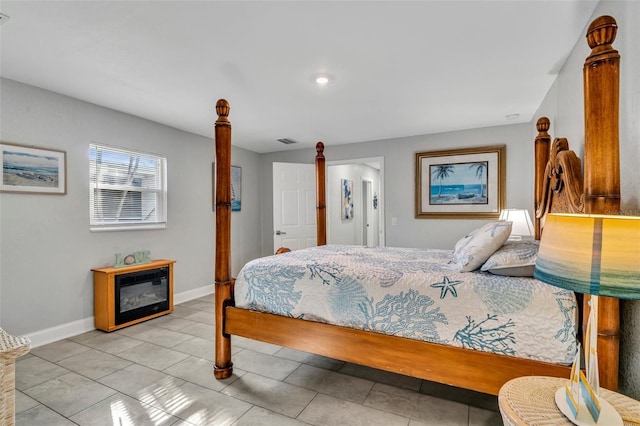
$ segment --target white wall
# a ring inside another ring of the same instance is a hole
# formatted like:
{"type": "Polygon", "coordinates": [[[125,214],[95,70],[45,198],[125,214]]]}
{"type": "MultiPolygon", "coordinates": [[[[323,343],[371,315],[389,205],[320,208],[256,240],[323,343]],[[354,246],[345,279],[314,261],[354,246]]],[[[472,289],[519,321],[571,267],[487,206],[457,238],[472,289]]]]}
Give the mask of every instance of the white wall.
{"type": "MultiPolygon", "coordinates": [[[[114,253],[149,249],[153,258],[175,259],[175,293],[184,297],[197,296],[213,290],[214,250],[214,214],[212,210],[212,190],[211,167],[214,156],[213,140],[2,78],[0,141],[11,143],[47,147],[67,151],[67,195],[0,193],[0,308],[0,325],[11,333],[33,335],[36,346],[50,339],[93,328],[93,285],[91,268],[113,265],[114,253]],[[168,160],[168,226],[165,230],[90,233],[89,228],[89,185],[88,146],[91,141],[165,155],[168,160]],[[58,336],[42,332],[56,327],[58,336]]],[[[233,164],[243,166],[243,211],[232,214],[234,267],[260,255],[259,245],[255,244],[259,223],[258,155],[249,151],[233,148],[233,164]]],[[[212,133],[216,114],[212,106],[212,133]]]]}
{"type": "MultiPolygon", "coordinates": [[[[358,245],[362,244],[363,223],[362,180],[368,180],[372,182],[372,192],[379,193],[379,171],[369,166],[362,164],[344,164],[342,165],[331,165],[327,167],[327,198],[326,202],[327,208],[327,241],[332,244],[358,245]],[[342,219],[341,210],[341,179],[349,179],[353,181],[354,189],[353,193],[354,215],[353,219],[342,219]]],[[[378,210],[374,210],[374,216],[369,223],[377,230],[377,222],[376,217],[378,210]]],[[[370,245],[376,245],[373,241],[370,245]]]]}
{"type": "MultiPolygon", "coordinates": [[[[620,87],[620,110],[621,208],[625,214],[640,215],[640,175],[637,170],[640,159],[640,80],[637,75],[640,68],[640,50],[637,45],[640,35],[640,2],[630,1],[601,1],[593,15],[593,19],[602,15],[611,15],[617,20],[619,30],[613,46],[621,53],[620,87]]],[[[582,71],[584,61],[591,51],[585,39],[580,38],[559,75],[556,82],[539,109],[538,115],[547,115],[552,121],[555,132],[552,137],[567,137],[571,146],[581,158],[583,156],[584,135],[583,84],[582,71]]],[[[640,399],[640,320],[640,301],[622,301],[620,388],[622,392],[636,399],[640,399]]]]}
{"type": "MultiPolygon", "coordinates": [[[[507,145],[507,184],[506,208],[528,208],[532,214],[533,204],[533,160],[535,129],[534,124],[517,124],[430,135],[417,136],[344,145],[331,146],[331,141],[324,141],[326,161],[376,157],[384,157],[384,197],[386,245],[400,247],[453,248],[455,242],[467,232],[481,225],[487,220],[436,219],[415,219],[414,165],[416,152],[503,144],[507,145]],[[391,226],[392,217],[397,217],[397,226],[391,226]]],[[[277,161],[286,162],[313,163],[315,156],[315,147],[300,150],[262,154],[261,191],[269,195],[272,190],[271,163],[277,161]]],[[[273,227],[272,200],[264,196],[262,210],[263,254],[267,255],[271,251],[273,227]]]]}

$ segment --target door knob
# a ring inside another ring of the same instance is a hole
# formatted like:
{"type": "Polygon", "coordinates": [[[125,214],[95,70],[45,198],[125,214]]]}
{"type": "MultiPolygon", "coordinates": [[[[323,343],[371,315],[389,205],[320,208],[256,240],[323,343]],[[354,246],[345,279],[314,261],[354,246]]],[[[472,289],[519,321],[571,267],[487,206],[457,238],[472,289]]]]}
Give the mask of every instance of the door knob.
{"type": "Polygon", "coordinates": [[[278,235],[286,235],[286,232],[283,232],[279,230],[276,230],[275,234],[278,235]]]}

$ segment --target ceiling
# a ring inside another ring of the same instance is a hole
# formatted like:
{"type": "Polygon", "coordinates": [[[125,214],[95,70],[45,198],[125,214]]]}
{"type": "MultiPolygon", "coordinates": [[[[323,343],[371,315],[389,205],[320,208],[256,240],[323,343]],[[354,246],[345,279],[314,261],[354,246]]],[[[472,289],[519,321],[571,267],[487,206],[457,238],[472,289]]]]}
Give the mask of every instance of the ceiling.
{"type": "Polygon", "coordinates": [[[10,18],[0,20],[1,76],[212,138],[216,99],[225,98],[231,103],[234,145],[261,153],[310,147],[320,140],[332,145],[525,122],[530,122],[577,40],[582,37],[598,2],[581,0],[441,1],[92,1],[1,1],[0,12],[10,18]],[[326,86],[317,86],[312,76],[325,72],[333,78],[326,86]],[[288,146],[276,141],[286,137],[299,142],[288,146]],[[510,114],[520,115],[508,121],[510,114]]]}

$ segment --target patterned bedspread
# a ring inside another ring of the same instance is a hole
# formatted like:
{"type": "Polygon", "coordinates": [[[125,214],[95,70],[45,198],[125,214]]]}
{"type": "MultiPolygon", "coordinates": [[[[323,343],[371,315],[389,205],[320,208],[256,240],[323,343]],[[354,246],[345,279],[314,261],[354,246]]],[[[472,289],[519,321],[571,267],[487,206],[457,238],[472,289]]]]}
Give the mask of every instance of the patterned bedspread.
{"type": "Polygon", "coordinates": [[[572,292],[547,285],[535,279],[498,276],[483,272],[455,272],[451,251],[401,248],[375,248],[330,245],[300,250],[250,261],[240,272],[235,285],[235,300],[238,307],[439,343],[562,364],[571,364],[576,350],[575,334],[577,318],[576,299],[572,292]]]}

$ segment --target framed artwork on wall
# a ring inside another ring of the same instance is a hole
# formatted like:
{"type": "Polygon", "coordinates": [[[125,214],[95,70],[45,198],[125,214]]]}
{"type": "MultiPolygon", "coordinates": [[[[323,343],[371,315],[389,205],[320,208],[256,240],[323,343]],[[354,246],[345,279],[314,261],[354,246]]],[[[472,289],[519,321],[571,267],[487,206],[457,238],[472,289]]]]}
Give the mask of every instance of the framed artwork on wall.
{"type": "Polygon", "coordinates": [[[505,204],[506,184],[505,180],[506,166],[506,145],[436,151],[418,152],[415,156],[415,196],[416,218],[480,218],[497,219],[505,204]]]}
{"type": "MultiPolygon", "coordinates": [[[[241,211],[241,189],[242,171],[241,167],[237,166],[231,166],[231,211],[241,211]]],[[[212,210],[215,211],[216,209],[216,165],[214,161],[212,164],[212,210]]]]}
{"type": "Polygon", "coordinates": [[[242,175],[242,171],[241,167],[237,166],[231,166],[231,201],[232,211],[241,211],[241,189],[242,175]]]}
{"type": "Polygon", "coordinates": [[[18,145],[0,142],[0,163],[2,167],[2,179],[0,183],[0,192],[9,192],[66,195],[66,152],[58,150],[28,146],[18,145]]]}
{"type": "Polygon", "coordinates": [[[341,216],[343,220],[353,219],[354,212],[353,195],[353,180],[347,179],[341,179],[341,199],[342,197],[341,206],[341,216]]]}
{"type": "Polygon", "coordinates": [[[211,190],[212,198],[212,211],[216,211],[216,169],[215,162],[212,162],[212,192],[211,190]]]}

